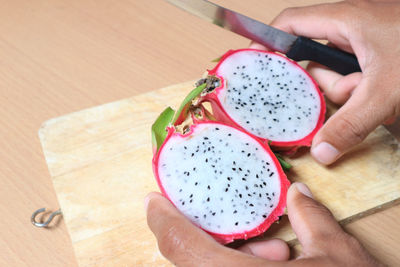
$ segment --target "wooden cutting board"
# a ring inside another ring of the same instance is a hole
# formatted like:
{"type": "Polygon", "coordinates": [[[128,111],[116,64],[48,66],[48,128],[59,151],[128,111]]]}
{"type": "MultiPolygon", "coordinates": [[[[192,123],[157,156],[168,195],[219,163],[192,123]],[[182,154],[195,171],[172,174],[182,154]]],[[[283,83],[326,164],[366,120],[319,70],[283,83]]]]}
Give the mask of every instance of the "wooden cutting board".
{"type": "MultiPolygon", "coordinates": [[[[78,262],[80,266],[161,266],[170,265],[158,252],[156,241],[147,226],[143,204],[143,198],[148,192],[158,189],[152,173],[151,161],[152,157],[150,127],[158,115],[168,104],[175,108],[193,87],[194,82],[187,82],[123,100],[81,111],[47,121],[42,125],[39,134],[45,156],[67,227],[69,231],[78,262]]],[[[299,181],[307,183],[317,199],[326,204],[340,222],[346,223],[399,202],[400,194],[400,144],[381,126],[369,136],[365,142],[357,147],[337,163],[328,168],[316,164],[311,158],[307,150],[289,162],[294,166],[288,176],[291,181],[299,181]]],[[[276,236],[295,243],[295,237],[287,221],[283,219],[279,225],[275,225],[266,233],[265,237],[276,236]]]]}

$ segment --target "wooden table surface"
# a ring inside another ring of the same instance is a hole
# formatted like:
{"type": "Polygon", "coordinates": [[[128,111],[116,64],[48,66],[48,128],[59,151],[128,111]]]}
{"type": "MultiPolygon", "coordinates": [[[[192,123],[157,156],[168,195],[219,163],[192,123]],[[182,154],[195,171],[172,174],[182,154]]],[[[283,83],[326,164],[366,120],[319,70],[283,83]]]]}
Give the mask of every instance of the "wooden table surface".
{"type": "MultiPolygon", "coordinates": [[[[58,209],[58,204],[43,156],[37,133],[42,121],[93,106],[117,100],[159,88],[197,78],[210,65],[210,61],[228,49],[246,47],[248,40],[218,28],[171,6],[160,0],[143,1],[127,0],[116,1],[106,0],[69,0],[15,0],[11,1],[1,0],[0,5],[0,115],[0,211],[0,266],[75,266],[76,262],[68,234],[62,219],[56,227],[49,229],[39,229],[32,226],[29,221],[31,213],[38,208],[44,207],[54,210],[58,209]]],[[[400,215],[400,205],[370,216],[346,226],[346,230],[355,235],[374,256],[393,267],[400,262],[400,227],[397,222],[400,215]]],[[[267,23],[283,9],[288,6],[313,4],[322,1],[314,0],[287,0],[283,1],[259,0],[236,1],[228,0],[219,3],[267,23]]]]}

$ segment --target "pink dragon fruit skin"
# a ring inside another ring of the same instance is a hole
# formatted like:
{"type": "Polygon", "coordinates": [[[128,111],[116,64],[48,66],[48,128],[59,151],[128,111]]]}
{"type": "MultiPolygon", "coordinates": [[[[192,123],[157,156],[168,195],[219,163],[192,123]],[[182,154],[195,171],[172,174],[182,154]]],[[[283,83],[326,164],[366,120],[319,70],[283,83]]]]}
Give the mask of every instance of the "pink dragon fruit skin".
{"type": "Polygon", "coordinates": [[[310,146],[313,138],[324,123],[326,106],[323,96],[314,80],[303,68],[293,61],[276,53],[252,49],[241,49],[239,50],[231,50],[224,54],[215,68],[207,72],[211,76],[217,76],[220,80],[220,86],[209,93],[202,96],[202,101],[211,103],[213,114],[218,120],[242,129],[255,135],[265,142],[269,141],[270,145],[285,150],[302,146],[310,146]],[[255,70],[254,64],[245,64],[241,57],[259,60],[259,68],[255,70]],[[229,94],[233,94],[235,84],[243,88],[236,88],[236,106],[233,110],[233,101],[229,102],[229,94]],[[256,105],[258,112],[251,113],[252,109],[250,105],[256,105]],[[279,101],[266,99],[274,94],[279,101]],[[268,62],[275,64],[273,68],[267,66],[268,62]],[[233,79],[242,74],[242,80],[233,79]],[[246,73],[246,68],[253,70],[246,73]],[[279,123],[275,123],[275,116],[279,123]],[[254,100],[253,103],[245,102],[254,100]],[[225,72],[231,72],[229,76],[225,72]],[[265,118],[264,122],[259,118],[265,118]],[[253,123],[254,128],[250,127],[253,123]]]}
{"type": "Polygon", "coordinates": [[[278,161],[268,146],[256,137],[242,130],[220,122],[212,121],[196,121],[185,134],[178,133],[173,126],[168,127],[167,137],[153,158],[153,170],[158,184],[163,195],[169,199],[183,214],[195,224],[211,235],[218,241],[223,244],[229,243],[237,239],[246,239],[259,235],[267,230],[284,212],[287,190],[290,184],[278,161]]]}

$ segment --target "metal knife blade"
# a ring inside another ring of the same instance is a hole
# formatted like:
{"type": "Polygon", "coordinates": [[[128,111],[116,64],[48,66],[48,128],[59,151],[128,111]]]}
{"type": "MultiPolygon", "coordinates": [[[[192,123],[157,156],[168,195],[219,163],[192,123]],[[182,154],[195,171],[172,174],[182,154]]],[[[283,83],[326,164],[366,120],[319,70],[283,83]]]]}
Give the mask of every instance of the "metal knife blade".
{"type": "Polygon", "coordinates": [[[170,3],[184,10],[212,23],[248,38],[265,46],[273,50],[286,54],[290,49],[298,37],[277,29],[258,21],[223,7],[217,5],[206,0],[166,0],[170,3]]]}
{"type": "Polygon", "coordinates": [[[221,27],[229,30],[264,45],[272,50],[280,52],[284,54],[289,58],[296,61],[309,60],[322,64],[339,73],[345,75],[355,72],[362,72],[361,68],[355,55],[327,46],[302,36],[296,36],[277,29],[238,13],[205,0],[166,0],[169,2],[182,9],[200,17],[221,27]]]}

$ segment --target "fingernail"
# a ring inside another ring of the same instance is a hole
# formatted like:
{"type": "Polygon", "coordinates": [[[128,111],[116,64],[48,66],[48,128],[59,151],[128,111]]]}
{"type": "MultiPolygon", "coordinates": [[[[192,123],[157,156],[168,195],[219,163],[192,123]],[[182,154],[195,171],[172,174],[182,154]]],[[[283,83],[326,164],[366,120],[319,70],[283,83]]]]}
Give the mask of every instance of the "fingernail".
{"type": "Polygon", "coordinates": [[[299,192],[308,197],[313,198],[313,196],[310,190],[307,185],[303,184],[305,183],[295,182],[294,184],[299,192]]]}
{"type": "Polygon", "coordinates": [[[339,152],[335,147],[330,144],[326,142],[321,142],[321,143],[316,146],[317,147],[312,148],[311,153],[314,158],[319,162],[324,165],[328,165],[332,163],[336,160],[340,153],[339,152]]]}

